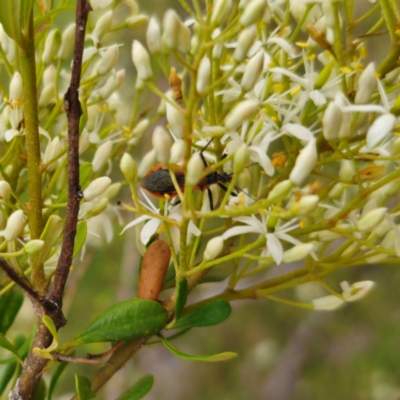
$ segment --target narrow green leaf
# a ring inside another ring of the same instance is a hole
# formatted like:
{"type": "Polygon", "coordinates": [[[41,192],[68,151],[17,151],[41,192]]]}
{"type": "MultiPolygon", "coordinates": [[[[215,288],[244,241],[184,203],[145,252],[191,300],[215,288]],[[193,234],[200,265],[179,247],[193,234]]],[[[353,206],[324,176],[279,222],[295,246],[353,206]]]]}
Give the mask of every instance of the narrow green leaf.
{"type": "Polygon", "coordinates": [[[19,356],[18,351],[8,340],[4,335],[0,333],[0,347],[1,347],[9,351],[13,354],[14,354],[16,358],[22,362],[22,361],[19,356]]]}
{"type": "MultiPolygon", "coordinates": [[[[167,340],[170,341],[181,336],[193,328],[190,327],[187,327],[177,332],[172,335],[168,336],[167,340]]],[[[156,344],[161,343],[161,340],[154,340],[146,342],[146,345],[150,346],[156,344]]]]}
{"type": "Polygon", "coordinates": [[[222,322],[228,318],[231,312],[231,307],[228,301],[222,300],[216,300],[212,302],[199,307],[189,314],[185,316],[178,321],[173,325],[171,329],[175,329],[180,328],[191,326],[192,327],[201,327],[214,325],[218,324],[222,322]]]}
{"type": "Polygon", "coordinates": [[[226,352],[213,355],[205,356],[188,355],[180,351],[170,344],[165,338],[161,337],[161,341],[168,350],[175,355],[180,358],[196,361],[212,362],[223,361],[228,360],[237,356],[237,353],[231,352],[226,352]]]}
{"type": "Polygon", "coordinates": [[[58,240],[60,236],[63,231],[64,224],[63,219],[56,215],[51,215],[48,219],[45,227],[40,237],[40,239],[44,241],[44,245],[39,252],[32,255],[32,262],[36,265],[42,265],[49,257],[54,245],[58,240]]]}
{"type": "Polygon", "coordinates": [[[0,13],[0,23],[2,24],[5,31],[10,38],[14,40],[21,46],[23,42],[22,34],[21,29],[21,19],[22,15],[21,10],[21,0],[1,0],[0,13]]]}
{"type": "Polygon", "coordinates": [[[41,379],[40,380],[38,386],[35,391],[34,396],[33,394],[32,400],[45,400],[46,398],[46,384],[43,378],[41,379]]]}
{"type": "Polygon", "coordinates": [[[61,362],[57,364],[57,365],[50,380],[47,395],[47,400],[51,400],[53,392],[60,377],[63,372],[68,365],[68,363],[66,362],[61,362]]]}
{"type": "Polygon", "coordinates": [[[176,292],[177,292],[175,307],[175,320],[179,320],[180,317],[187,300],[188,292],[188,284],[186,278],[183,278],[178,281],[176,292]]]}
{"type": "Polygon", "coordinates": [[[23,344],[18,348],[18,353],[21,359],[25,359],[27,356],[32,345],[36,331],[36,323],[30,334],[25,340],[23,344]]]}
{"type": "Polygon", "coordinates": [[[11,326],[21,307],[24,299],[23,295],[20,291],[14,290],[5,296],[0,297],[0,333],[5,334],[11,326]]]}
{"type": "MultiPolygon", "coordinates": [[[[93,168],[91,163],[87,162],[86,163],[82,163],[80,166],[79,175],[79,180],[81,188],[83,189],[88,182],[91,177],[93,168]]],[[[67,199],[67,187],[65,187],[61,192],[58,197],[57,201],[58,203],[62,203],[66,201],[67,199]]]]}
{"type": "Polygon", "coordinates": [[[75,380],[76,388],[79,400],[88,400],[92,399],[96,397],[95,393],[92,393],[90,380],[86,377],[75,374],[75,380]]]}
{"type": "Polygon", "coordinates": [[[139,400],[143,398],[151,389],[153,385],[154,381],[154,377],[151,375],[148,375],[144,376],[135,383],[129,390],[115,400],[139,400]]]}
{"type": "Polygon", "coordinates": [[[167,322],[167,315],[161,304],[156,301],[144,299],[137,299],[135,298],[115,305],[104,312],[83,331],[77,338],[72,341],[72,346],[95,342],[120,341],[142,338],[156,334],[164,327],[167,322]]]}
{"type": "Polygon", "coordinates": [[[4,391],[7,387],[11,380],[14,375],[17,365],[17,364],[14,360],[13,362],[8,364],[2,365],[0,365],[0,396],[2,395],[4,391]]]}
{"type": "Polygon", "coordinates": [[[77,231],[75,241],[73,256],[73,258],[79,253],[85,243],[87,234],[87,221],[83,221],[79,223],[77,227],[77,231]]]}
{"type": "Polygon", "coordinates": [[[22,1],[23,11],[22,15],[23,19],[23,24],[25,32],[25,37],[29,30],[28,29],[30,17],[32,11],[33,3],[34,5],[34,0],[24,0],[22,1]]]}

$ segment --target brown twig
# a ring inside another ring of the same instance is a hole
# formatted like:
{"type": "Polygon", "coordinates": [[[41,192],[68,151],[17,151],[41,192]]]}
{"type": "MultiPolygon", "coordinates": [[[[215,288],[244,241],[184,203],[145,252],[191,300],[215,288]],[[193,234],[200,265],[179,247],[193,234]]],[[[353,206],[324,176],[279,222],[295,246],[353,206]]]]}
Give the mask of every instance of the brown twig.
{"type": "MultiPolygon", "coordinates": [[[[68,196],[66,222],[61,253],[54,277],[54,283],[45,299],[32,299],[35,313],[38,319],[38,326],[32,347],[47,348],[52,340],[52,336],[42,321],[43,315],[50,315],[58,329],[65,325],[66,321],[62,312],[62,299],[71,264],[76,233],[77,219],[79,208],[79,203],[82,197],[82,193],[79,184],[79,121],[82,113],[79,98],[79,89],[86,25],[88,14],[91,8],[87,0],[78,0],[76,10],[76,29],[72,71],[70,86],[64,98],[64,103],[68,120],[68,196]]],[[[34,394],[44,368],[48,361],[30,352],[24,363],[24,367],[15,387],[8,397],[13,400],[30,400],[34,394]]]]}
{"type": "Polygon", "coordinates": [[[78,358],[55,352],[51,352],[51,356],[52,355],[54,360],[60,362],[66,362],[80,364],[92,364],[90,365],[96,364],[100,364],[101,360],[92,359],[88,358],[78,358]]]}

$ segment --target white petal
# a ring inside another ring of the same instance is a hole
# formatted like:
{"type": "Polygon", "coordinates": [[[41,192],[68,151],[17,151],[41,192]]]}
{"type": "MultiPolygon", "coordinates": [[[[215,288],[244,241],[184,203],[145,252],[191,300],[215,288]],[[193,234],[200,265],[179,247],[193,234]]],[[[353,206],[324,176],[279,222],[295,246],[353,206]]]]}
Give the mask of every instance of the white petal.
{"type": "Polygon", "coordinates": [[[144,226],[140,234],[140,239],[143,244],[147,244],[151,237],[156,233],[158,229],[161,224],[161,220],[153,218],[144,226]]]}
{"type": "Polygon", "coordinates": [[[151,218],[152,217],[146,216],[148,215],[144,215],[140,217],[135,219],[126,225],[123,229],[120,234],[122,234],[128,229],[138,224],[151,218]]]}
{"type": "Polygon", "coordinates": [[[278,239],[274,234],[268,234],[266,235],[267,241],[267,246],[273,258],[277,264],[278,265],[282,262],[283,254],[283,249],[282,245],[278,239]]]}
{"type": "Polygon", "coordinates": [[[366,138],[367,142],[367,146],[369,150],[373,149],[380,142],[392,131],[396,121],[396,117],[392,114],[388,113],[380,116],[375,120],[368,130],[366,138]]]}
{"type": "Polygon", "coordinates": [[[289,123],[287,124],[286,124],[282,127],[282,131],[286,131],[287,132],[291,135],[302,141],[308,142],[314,138],[314,137],[311,131],[305,127],[299,124],[295,124],[289,123]]]}
{"type": "Polygon", "coordinates": [[[259,147],[255,146],[250,146],[249,149],[251,153],[255,153],[257,157],[259,163],[262,168],[263,168],[267,175],[272,176],[274,173],[274,168],[271,162],[271,161],[264,150],[259,147]]]}
{"type": "Polygon", "coordinates": [[[200,236],[202,232],[201,231],[193,222],[194,221],[190,221],[188,227],[188,232],[196,236],[200,236]]]}
{"type": "Polygon", "coordinates": [[[277,44],[283,50],[292,58],[296,57],[295,56],[292,46],[284,39],[276,37],[271,37],[273,38],[268,39],[267,43],[269,44],[274,43],[272,44],[277,44]]]}
{"type": "Polygon", "coordinates": [[[231,237],[243,234],[250,233],[254,232],[254,227],[246,226],[237,226],[239,227],[234,227],[226,231],[222,236],[224,240],[225,240],[231,237]]]}
{"type": "Polygon", "coordinates": [[[312,101],[313,101],[316,106],[321,106],[325,104],[326,104],[327,101],[325,97],[321,92],[317,90],[314,90],[309,93],[309,96],[312,101]]]}
{"type": "Polygon", "coordinates": [[[341,306],[344,302],[342,299],[333,295],[330,295],[312,300],[312,302],[314,309],[319,310],[333,310],[341,306]]]}
{"type": "Polygon", "coordinates": [[[10,142],[13,138],[20,135],[20,133],[19,131],[14,129],[10,129],[5,132],[5,138],[6,142],[10,142]]]}

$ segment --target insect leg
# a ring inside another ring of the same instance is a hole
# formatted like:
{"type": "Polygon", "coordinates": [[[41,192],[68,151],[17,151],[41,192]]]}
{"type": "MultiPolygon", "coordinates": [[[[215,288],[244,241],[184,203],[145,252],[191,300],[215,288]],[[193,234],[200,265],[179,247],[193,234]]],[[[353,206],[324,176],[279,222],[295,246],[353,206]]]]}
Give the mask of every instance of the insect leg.
{"type": "Polygon", "coordinates": [[[213,211],[214,209],[213,202],[212,193],[210,189],[208,188],[206,189],[207,191],[209,202],[210,210],[213,211]]]}
{"type": "Polygon", "coordinates": [[[203,154],[203,153],[211,143],[212,142],[214,138],[211,138],[207,144],[205,146],[200,152],[200,156],[202,160],[205,167],[207,167],[207,163],[205,158],[203,154]]]}
{"type": "MultiPolygon", "coordinates": [[[[227,187],[222,184],[223,183],[217,182],[218,186],[223,190],[226,192],[228,191],[227,187]]],[[[237,196],[237,194],[233,192],[231,192],[232,197],[233,196],[237,196]]]]}

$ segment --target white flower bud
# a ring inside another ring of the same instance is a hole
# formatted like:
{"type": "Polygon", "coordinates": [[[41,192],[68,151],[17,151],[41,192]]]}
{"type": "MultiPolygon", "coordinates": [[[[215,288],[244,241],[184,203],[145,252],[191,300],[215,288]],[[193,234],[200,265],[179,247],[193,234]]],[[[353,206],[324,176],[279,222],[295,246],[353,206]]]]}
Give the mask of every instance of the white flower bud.
{"type": "Polygon", "coordinates": [[[194,186],[198,183],[204,170],[204,164],[202,159],[199,153],[194,153],[191,157],[188,162],[187,167],[186,181],[189,185],[194,186]]]}
{"type": "Polygon", "coordinates": [[[215,0],[214,3],[211,18],[211,24],[214,26],[221,26],[226,20],[230,14],[233,8],[233,4],[232,0],[215,0]]]}
{"type": "Polygon", "coordinates": [[[1,182],[0,180],[0,199],[4,200],[8,200],[10,196],[11,191],[11,187],[9,183],[6,181],[2,180],[1,182]]]}
{"type": "Polygon", "coordinates": [[[117,182],[115,183],[110,185],[101,197],[103,197],[107,199],[109,201],[113,200],[118,194],[122,186],[121,182],[117,182]]]}
{"type": "Polygon", "coordinates": [[[354,284],[350,285],[345,281],[340,283],[343,291],[343,297],[346,302],[353,302],[360,299],[366,295],[372,288],[375,284],[373,281],[367,281],[369,280],[365,281],[355,282],[354,284]]]}
{"type": "Polygon", "coordinates": [[[290,211],[292,215],[306,215],[316,209],[316,207],[319,201],[319,197],[316,195],[308,195],[307,196],[303,196],[300,200],[296,202],[290,207],[290,211]]]}
{"type": "MultiPolygon", "coordinates": [[[[61,143],[59,137],[56,137],[47,145],[44,156],[43,161],[45,164],[47,163],[54,158],[60,153],[61,149],[61,143]]],[[[53,162],[47,168],[48,171],[53,171],[57,163],[53,162]]]]}
{"type": "Polygon", "coordinates": [[[164,128],[160,126],[157,126],[154,131],[152,138],[152,144],[156,154],[156,158],[159,163],[166,163],[169,161],[171,153],[172,140],[170,136],[164,128]]]}
{"type": "Polygon", "coordinates": [[[224,240],[221,236],[217,236],[208,241],[203,256],[204,260],[209,261],[213,260],[220,254],[223,249],[224,244],[224,240]]]}
{"type": "Polygon", "coordinates": [[[311,252],[313,249],[313,244],[309,243],[304,243],[306,244],[302,244],[296,245],[290,249],[284,252],[283,255],[282,262],[285,263],[289,263],[298,261],[302,260],[308,256],[311,252]]]}
{"type": "Polygon", "coordinates": [[[100,61],[97,67],[97,74],[100,76],[104,76],[114,68],[118,60],[119,54],[119,49],[118,45],[112,45],[103,53],[100,61]]]}
{"type": "Polygon", "coordinates": [[[242,79],[241,84],[242,89],[246,92],[251,91],[254,87],[261,74],[263,70],[264,62],[264,52],[265,51],[261,50],[255,54],[250,60],[246,66],[242,79]]]}
{"type": "Polygon", "coordinates": [[[171,148],[171,154],[169,162],[172,164],[177,164],[182,162],[186,151],[186,143],[181,139],[177,139],[173,144],[171,148]]]}
{"type": "Polygon", "coordinates": [[[140,163],[138,170],[138,177],[142,177],[146,175],[150,168],[155,165],[157,161],[156,162],[155,150],[153,149],[146,154],[145,154],[140,163]]]}
{"type": "Polygon", "coordinates": [[[249,5],[245,8],[239,20],[240,24],[246,27],[256,22],[262,18],[263,17],[266,6],[265,0],[252,0],[249,5]]]}
{"type": "Polygon", "coordinates": [[[155,17],[152,17],[149,22],[146,34],[147,45],[149,50],[151,54],[156,54],[160,52],[161,50],[161,36],[160,27],[158,21],[155,17]]]}
{"type": "Polygon", "coordinates": [[[377,83],[375,73],[375,66],[373,62],[371,62],[364,71],[360,74],[358,85],[358,89],[354,100],[355,104],[364,104],[368,103],[374,90],[376,89],[377,83]]]}
{"type": "Polygon", "coordinates": [[[22,79],[20,73],[16,72],[13,77],[10,83],[10,101],[22,99],[23,95],[22,79]]]}
{"type": "Polygon", "coordinates": [[[326,22],[326,26],[330,28],[334,28],[336,23],[335,14],[335,12],[331,3],[323,3],[322,6],[323,13],[325,17],[326,22]]]}
{"type": "Polygon", "coordinates": [[[323,118],[323,134],[325,139],[329,141],[337,139],[339,134],[340,127],[342,120],[342,113],[340,107],[335,103],[337,102],[331,101],[325,111],[323,118]]]}
{"type": "Polygon", "coordinates": [[[367,143],[367,147],[370,151],[377,145],[385,139],[388,134],[392,132],[393,129],[396,122],[396,117],[392,114],[387,113],[380,116],[374,121],[368,130],[366,138],[367,143]]]}
{"type": "MultiPolygon", "coordinates": [[[[217,59],[221,57],[222,52],[223,48],[224,48],[223,43],[216,43],[213,48],[212,53],[212,57],[213,59],[217,59]]],[[[221,34],[221,30],[217,28],[217,29],[214,30],[211,36],[211,37],[213,40],[215,39],[221,34]]]]}
{"type": "Polygon", "coordinates": [[[346,302],[343,300],[336,296],[332,295],[328,295],[328,296],[323,297],[312,300],[313,308],[316,310],[324,310],[328,311],[333,310],[339,307],[346,302]]]}
{"type": "Polygon", "coordinates": [[[242,171],[247,167],[249,162],[250,152],[248,147],[244,142],[237,150],[235,153],[234,158],[234,174],[238,174],[242,171]]]}
{"type": "Polygon", "coordinates": [[[42,249],[45,243],[43,240],[35,239],[33,240],[32,240],[27,243],[26,244],[23,249],[25,253],[29,254],[33,254],[38,252],[38,251],[42,249]]]}
{"type": "Polygon", "coordinates": [[[208,87],[209,82],[211,73],[211,64],[209,59],[206,55],[201,61],[199,67],[197,77],[196,85],[196,89],[198,93],[201,93],[207,89],[208,87]]]}
{"type": "Polygon", "coordinates": [[[90,0],[90,4],[94,10],[101,8],[105,8],[109,6],[113,1],[114,0],[90,0]]]}
{"type": "Polygon", "coordinates": [[[145,81],[152,78],[153,75],[149,55],[147,51],[139,41],[135,40],[134,39],[132,47],[132,60],[134,65],[137,70],[138,75],[141,80],[145,81]]]}
{"type": "Polygon", "coordinates": [[[92,162],[93,168],[93,172],[96,172],[95,173],[99,171],[106,165],[109,160],[112,150],[112,142],[109,140],[98,147],[96,151],[92,162]]]}
{"type": "Polygon", "coordinates": [[[110,29],[112,24],[113,12],[110,10],[105,13],[99,18],[91,35],[89,36],[91,37],[93,41],[95,46],[98,46],[99,42],[110,29]]]}
{"type": "Polygon", "coordinates": [[[85,129],[84,129],[81,134],[79,140],[79,155],[83,154],[86,151],[90,144],[89,135],[88,131],[85,129]]]}
{"type": "Polygon", "coordinates": [[[179,51],[186,54],[187,53],[191,50],[191,33],[189,27],[182,23],[180,23],[179,31],[178,40],[177,46],[179,51]]]}
{"type": "Polygon", "coordinates": [[[58,58],[61,60],[65,60],[69,57],[72,52],[74,45],[76,27],[76,23],[72,23],[65,29],[62,35],[61,41],[61,45],[58,51],[58,58]]]}
{"type": "Polygon", "coordinates": [[[248,119],[258,110],[259,102],[255,100],[245,100],[236,105],[228,114],[225,120],[225,126],[229,131],[233,131],[242,125],[244,121],[248,119]]]}
{"type": "Polygon", "coordinates": [[[177,109],[168,102],[166,104],[166,117],[169,124],[171,130],[174,136],[179,139],[183,137],[183,133],[184,123],[185,121],[183,112],[178,111],[177,109]]]}
{"type": "Polygon", "coordinates": [[[40,94],[38,102],[38,106],[44,108],[48,106],[55,101],[55,85],[54,83],[44,87],[40,94]]]}
{"type": "Polygon", "coordinates": [[[110,185],[112,180],[108,177],[100,177],[91,182],[89,186],[84,190],[83,194],[86,201],[91,201],[97,197],[103,194],[110,185]]]}
{"type": "Polygon", "coordinates": [[[133,158],[132,158],[130,154],[126,153],[124,153],[121,159],[120,164],[120,168],[125,178],[129,183],[133,183],[135,181],[137,174],[137,165],[133,158]]]}
{"type": "Polygon", "coordinates": [[[106,100],[110,97],[113,92],[119,88],[123,81],[125,77],[125,69],[122,69],[116,73],[116,76],[110,76],[105,85],[100,89],[99,96],[102,100],[106,100]]]}
{"type": "Polygon", "coordinates": [[[339,131],[338,136],[340,139],[344,139],[349,137],[351,134],[351,120],[352,116],[351,113],[347,112],[343,112],[343,108],[347,106],[348,105],[348,101],[341,92],[338,92],[335,97],[335,103],[338,105],[342,112],[342,117],[339,131]]]}
{"type": "Polygon", "coordinates": [[[233,59],[238,62],[242,62],[245,59],[250,48],[253,44],[256,38],[257,34],[255,26],[253,25],[242,31],[239,36],[237,42],[237,46],[233,54],[233,59]]]}
{"type": "Polygon", "coordinates": [[[44,87],[45,87],[55,83],[56,75],[56,70],[54,66],[55,65],[49,65],[45,70],[43,74],[43,80],[42,78],[43,86],[44,87]]]}
{"type": "Polygon", "coordinates": [[[370,230],[371,230],[381,223],[387,211],[387,208],[383,207],[381,207],[368,212],[358,221],[356,227],[358,231],[363,232],[370,230]]]}
{"type": "Polygon", "coordinates": [[[165,44],[169,49],[173,49],[177,48],[178,44],[181,25],[182,24],[178,15],[173,9],[169,9],[164,13],[163,24],[164,33],[162,39],[165,44]]]}
{"type": "MultiPolygon", "coordinates": [[[[136,141],[138,140],[142,137],[144,133],[148,128],[150,124],[150,123],[149,119],[143,119],[138,123],[132,131],[131,133],[132,139],[133,137],[136,141]]],[[[130,142],[129,140],[129,144],[131,144],[130,142]]]]}
{"type": "Polygon", "coordinates": [[[303,182],[307,179],[314,167],[317,161],[318,157],[317,149],[315,140],[311,140],[300,152],[296,160],[295,165],[292,170],[290,174],[289,179],[298,186],[301,186],[303,182]]]}
{"type": "Polygon", "coordinates": [[[5,230],[2,231],[1,234],[5,239],[5,240],[10,241],[17,239],[17,238],[20,234],[21,233],[24,226],[24,215],[22,210],[17,210],[11,214],[7,221],[5,230]]]}
{"type": "Polygon", "coordinates": [[[48,35],[45,42],[44,50],[42,56],[42,61],[45,65],[49,65],[53,60],[59,49],[61,44],[61,34],[59,30],[57,29],[53,29],[48,35]]]}
{"type": "Polygon", "coordinates": [[[131,30],[135,30],[147,24],[149,17],[146,15],[139,15],[135,16],[132,16],[127,18],[124,25],[129,29],[131,30]]]}
{"type": "Polygon", "coordinates": [[[354,170],[352,162],[349,160],[342,160],[341,163],[341,167],[339,171],[339,178],[344,180],[351,181],[351,180],[354,175],[354,170]]]}
{"type": "Polygon", "coordinates": [[[271,201],[275,201],[275,202],[285,198],[290,192],[294,185],[293,184],[290,180],[285,180],[275,185],[268,195],[267,200],[271,201]]]}

